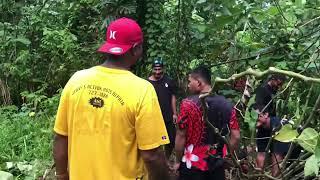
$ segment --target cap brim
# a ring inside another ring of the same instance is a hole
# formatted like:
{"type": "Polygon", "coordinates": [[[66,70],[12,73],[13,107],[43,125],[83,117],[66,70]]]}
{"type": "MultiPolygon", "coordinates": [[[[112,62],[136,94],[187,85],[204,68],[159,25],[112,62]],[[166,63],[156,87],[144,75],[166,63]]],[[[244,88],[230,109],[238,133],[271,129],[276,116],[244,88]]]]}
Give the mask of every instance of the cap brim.
{"type": "Polygon", "coordinates": [[[124,45],[114,44],[106,42],[106,43],[103,44],[98,50],[98,52],[103,53],[118,55],[121,55],[127,52],[132,46],[130,45],[124,45]]]}

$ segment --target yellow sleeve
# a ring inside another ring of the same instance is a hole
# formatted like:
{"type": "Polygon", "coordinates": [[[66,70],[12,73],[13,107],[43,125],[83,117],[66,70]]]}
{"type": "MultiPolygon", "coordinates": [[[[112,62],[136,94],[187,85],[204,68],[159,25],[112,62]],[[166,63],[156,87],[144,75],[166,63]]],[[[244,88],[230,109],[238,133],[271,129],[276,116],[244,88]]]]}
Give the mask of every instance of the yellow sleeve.
{"type": "Polygon", "coordinates": [[[162,145],[170,143],[164,122],[161,112],[156,93],[152,85],[150,84],[147,89],[145,94],[143,98],[141,98],[140,106],[136,118],[135,128],[138,144],[138,148],[142,150],[148,150],[156,148],[162,145]]]}
{"type": "Polygon", "coordinates": [[[67,118],[68,106],[68,86],[66,85],[63,91],[61,96],[57,113],[55,121],[54,130],[56,133],[64,136],[68,136],[68,122],[67,118]]]}

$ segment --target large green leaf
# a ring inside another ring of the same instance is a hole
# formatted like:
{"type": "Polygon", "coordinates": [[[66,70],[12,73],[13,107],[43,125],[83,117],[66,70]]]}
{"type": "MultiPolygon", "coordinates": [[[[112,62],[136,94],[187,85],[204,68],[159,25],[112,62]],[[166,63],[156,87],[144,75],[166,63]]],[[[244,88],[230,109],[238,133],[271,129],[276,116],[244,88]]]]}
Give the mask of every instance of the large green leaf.
{"type": "Polygon", "coordinates": [[[315,148],[317,144],[317,142],[319,135],[316,130],[315,130],[312,128],[306,128],[297,139],[297,142],[306,150],[313,153],[315,152],[315,148]]]}
{"type": "Polygon", "coordinates": [[[220,17],[216,17],[215,23],[216,23],[214,27],[217,27],[215,28],[219,29],[232,22],[233,21],[233,17],[231,16],[218,16],[220,17]]]}
{"type": "Polygon", "coordinates": [[[274,6],[272,6],[265,12],[269,14],[268,15],[272,17],[273,16],[277,15],[279,13],[278,9],[274,6]]]}
{"type": "Polygon", "coordinates": [[[319,162],[320,160],[320,137],[319,135],[317,142],[317,144],[315,148],[315,156],[319,162]]]}
{"type": "Polygon", "coordinates": [[[25,45],[28,45],[32,42],[30,40],[24,37],[20,37],[10,40],[11,43],[16,43],[17,42],[21,43],[25,45]]]}
{"type": "Polygon", "coordinates": [[[3,180],[13,180],[14,179],[12,174],[4,171],[0,171],[0,179],[3,180]]]}
{"type": "Polygon", "coordinates": [[[283,126],[279,132],[275,137],[275,140],[282,142],[290,142],[294,140],[295,140],[298,135],[298,132],[294,129],[291,128],[293,127],[289,124],[287,124],[283,126]]]}
{"type": "Polygon", "coordinates": [[[247,124],[248,122],[249,127],[251,131],[255,130],[256,127],[256,123],[258,115],[256,111],[255,113],[255,110],[251,110],[251,112],[247,110],[245,113],[245,117],[244,120],[247,124]]]}
{"type": "Polygon", "coordinates": [[[256,121],[258,119],[258,115],[257,111],[253,110],[251,110],[250,114],[252,119],[254,119],[256,121]]]}
{"type": "Polygon", "coordinates": [[[302,6],[303,8],[306,3],[306,0],[295,0],[295,4],[296,6],[301,8],[302,6]]]}
{"type": "Polygon", "coordinates": [[[251,107],[255,102],[255,99],[256,95],[254,94],[250,99],[247,105],[247,107],[251,107]]]}
{"type": "Polygon", "coordinates": [[[305,164],[304,170],[304,174],[305,176],[314,175],[318,175],[319,168],[318,163],[318,161],[315,156],[316,155],[312,155],[312,156],[308,158],[305,164]]]}

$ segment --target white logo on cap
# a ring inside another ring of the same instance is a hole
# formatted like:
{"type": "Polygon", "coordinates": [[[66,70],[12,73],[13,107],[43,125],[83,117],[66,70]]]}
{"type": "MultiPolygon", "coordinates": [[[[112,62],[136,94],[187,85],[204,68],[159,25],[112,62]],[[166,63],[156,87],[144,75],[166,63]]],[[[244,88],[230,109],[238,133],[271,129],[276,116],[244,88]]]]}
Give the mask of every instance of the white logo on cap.
{"type": "Polygon", "coordinates": [[[109,39],[113,39],[116,40],[115,35],[117,31],[114,31],[110,30],[110,34],[109,39]]]}
{"type": "Polygon", "coordinates": [[[110,49],[109,48],[109,52],[115,53],[119,53],[123,52],[123,49],[119,47],[114,47],[110,49]]]}

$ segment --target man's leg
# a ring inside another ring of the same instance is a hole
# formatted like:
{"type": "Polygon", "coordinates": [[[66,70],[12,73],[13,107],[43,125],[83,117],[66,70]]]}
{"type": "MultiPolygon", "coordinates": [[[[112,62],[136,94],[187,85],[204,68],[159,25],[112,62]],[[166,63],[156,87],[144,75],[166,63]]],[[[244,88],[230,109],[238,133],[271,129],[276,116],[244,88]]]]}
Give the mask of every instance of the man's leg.
{"type": "Polygon", "coordinates": [[[167,122],[165,123],[167,130],[170,142],[170,144],[165,145],[165,153],[167,158],[169,159],[170,156],[174,148],[175,140],[175,127],[173,123],[174,122],[167,122]]]}
{"type": "Polygon", "coordinates": [[[265,152],[258,152],[257,155],[256,164],[257,168],[263,169],[264,167],[265,158],[266,154],[265,152]]]}
{"type": "Polygon", "coordinates": [[[282,161],[287,153],[289,149],[290,143],[285,143],[274,140],[273,140],[272,144],[273,144],[272,152],[271,156],[272,154],[271,162],[272,160],[272,176],[276,177],[277,176],[280,174],[280,169],[279,165],[282,161]]]}
{"type": "Polygon", "coordinates": [[[262,128],[258,128],[257,134],[257,138],[256,143],[258,152],[257,153],[256,163],[256,167],[261,169],[262,170],[263,170],[265,162],[266,156],[266,151],[265,153],[269,140],[267,137],[270,136],[270,132],[267,130],[262,128]]]}
{"type": "Polygon", "coordinates": [[[276,153],[272,153],[272,176],[276,177],[277,176],[280,174],[280,164],[284,157],[282,154],[276,153]]]}

